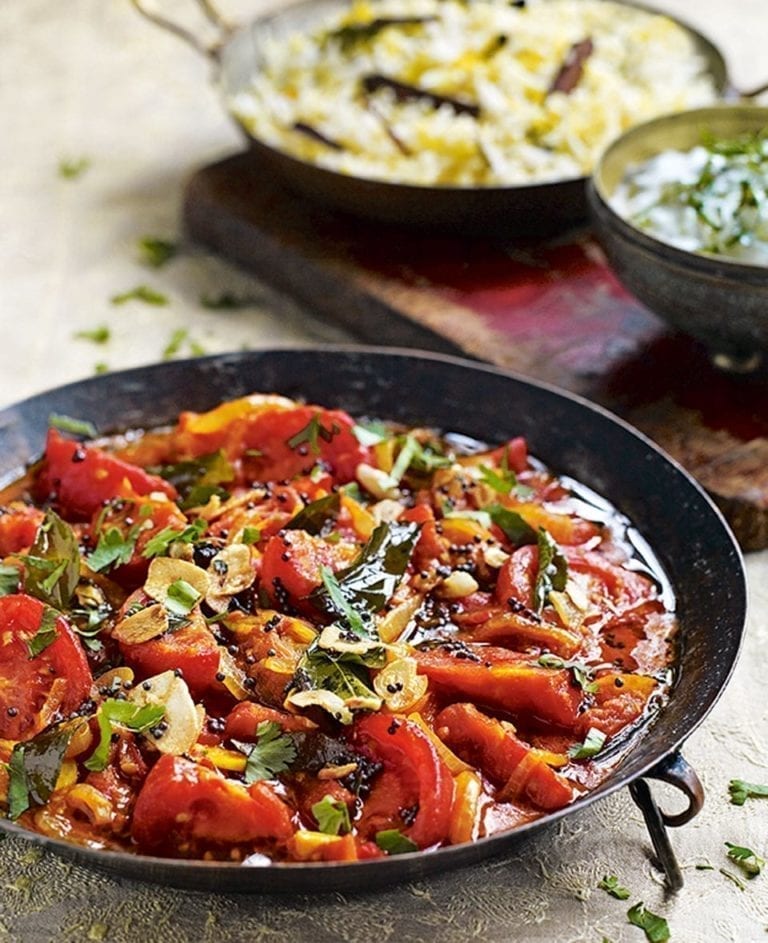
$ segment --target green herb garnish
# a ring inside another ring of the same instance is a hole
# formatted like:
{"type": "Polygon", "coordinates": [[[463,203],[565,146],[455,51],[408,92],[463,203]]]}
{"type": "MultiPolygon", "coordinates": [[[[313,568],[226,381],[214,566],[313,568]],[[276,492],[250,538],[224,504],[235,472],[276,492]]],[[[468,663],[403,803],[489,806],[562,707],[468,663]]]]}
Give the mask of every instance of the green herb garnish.
{"type": "Polygon", "coordinates": [[[323,799],[313,804],[311,810],[321,832],[332,835],[346,834],[351,831],[351,822],[348,807],[343,801],[333,799],[332,795],[325,795],[323,799]]]}
{"type": "Polygon", "coordinates": [[[734,779],[729,782],[729,787],[730,799],[733,804],[741,806],[746,802],[747,798],[768,797],[768,785],[764,784],[754,784],[742,780],[734,779]]]}
{"type": "Polygon", "coordinates": [[[597,888],[604,890],[613,897],[620,900],[625,900],[629,898],[630,894],[629,890],[625,887],[619,885],[618,878],[614,875],[605,875],[597,885],[597,888]]]}
{"type": "Polygon", "coordinates": [[[29,554],[22,556],[25,566],[24,588],[26,592],[58,610],[66,610],[79,581],[80,571],[80,557],[78,541],[71,527],[49,508],[39,528],[29,554]]]}
{"type": "Polygon", "coordinates": [[[93,753],[85,762],[85,767],[92,771],[104,770],[108,762],[111,739],[115,725],[136,732],[143,732],[157,725],[164,718],[165,708],[161,705],[139,705],[126,701],[108,698],[100,705],[97,716],[100,735],[100,741],[93,753]]]}
{"type": "Polygon", "coordinates": [[[377,832],[375,836],[375,840],[378,847],[389,855],[398,855],[418,851],[418,846],[410,839],[397,829],[390,829],[377,832]]]}
{"type": "Polygon", "coordinates": [[[582,744],[576,744],[569,748],[568,754],[571,759],[587,759],[592,757],[601,751],[607,738],[606,734],[602,731],[596,728],[590,728],[582,744]]]}
{"type": "Polygon", "coordinates": [[[59,613],[47,605],[43,611],[40,623],[35,635],[27,641],[27,647],[31,658],[38,655],[54,642],[55,642],[58,636],[56,628],[56,623],[59,613]]]}
{"type": "Polygon", "coordinates": [[[728,849],[727,856],[737,864],[743,870],[747,877],[751,879],[759,875],[762,869],[765,865],[765,860],[749,848],[735,845],[729,842],[724,842],[728,849]]]}
{"type": "Polygon", "coordinates": [[[165,608],[174,615],[184,617],[189,614],[202,597],[201,595],[193,586],[183,579],[179,579],[169,585],[167,589],[167,596],[165,602],[165,608]]]}
{"type": "Polygon", "coordinates": [[[134,527],[126,536],[117,526],[113,526],[100,532],[96,548],[88,556],[86,562],[92,571],[101,572],[129,563],[135,551],[138,529],[134,527]]]}
{"type": "Polygon", "coordinates": [[[49,415],[47,424],[51,427],[78,437],[85,438],[95,438],[98,434],[96,427],[89,421],[78,419],[64,415],[54,413],[49,415]]]}
{"type": "Polygon", "coordinates": [[[72,180],[79,178],[88,170],[91,165],[90,159],[86,157],[78,158],[62,158],[58,164],[58,173],[63,179],[72,180]]]}
{"type": "Polygon", "coordinates": [[[246,526],[243,529],[240,535],[240,542],[248,546],[258,543],[261,539],[261,531],[258,527],[246,526]]]}
{"type": "Polygon", "coordinates": [[[320,498],[308,504],[284,525],[284,529],[296,529],[303,530],[314,536],[324,535],[324,531],[332,527],[336,520],[340,507],[340,496],[337,491],[320,498]]]}
{"type": "Polygon", "coordinates": [[[322,425],[319,414],[314,414],[305,427],[286,440],[288,447],[294,450],[306,444],[313,455],[319,455],[321,450],[319,444],[320,440],[330,443],[336,435],[342,431],[340,426],[334,421],[328,429],[322,425]]]}
{"type": "Polygon", "coordinates": [[[542,667],[556,669],[571,669],[574,680],[585,693],[594,693],[598,690],[598,686],[592,679],[591,670],[589,666],[582,662],[574,659],[570,660],[565,660],[558,656],[551,653],[544,653],[538,659],[537,664],[542,667]]]}
{"type": "Polygon", "coordinates": [[[169,300],[166,295],[146,285],[143,284],[122,293],[112,296],[111,301],[113,305],[121,305],[133,300],[140,301],[153,306],[165,306],[169,304],[169,300]]]}
{"type": "Polygon", "coordinates": [[[100,325],[92,329],[78,331],[73,335],[75,339],[81,339],[90,341],[96,344],[102,345],[107,343],[111,336],[110,328],[106,325],[100,325]]]}
{"type": "Polygon", "coordinates": [[[520,514],[499,504],[495,504],[484,508],[485,512],[489,514],[490,518],[504,533],[513,546],[518,547],[528,544],[537,543],[537,532],[523,519],[520,514]]]}
{"type": "Polygon", "coordinates": [[[548,596],[551,591],[564,591],[567,582],[568,570],[567,559],[551,536],[545,529],[540,527],[538,531],[538,548],[539,552],[538,567],[534,585],[534,607],[539,613],[547,602],[548,596]]]}
{"type": "Polygon", "coordinates": [[[281,727],[273,721],[261,721],[257,728],[257,742],[252,746],[239,743],[240,750],[246,753],[247,757],[244,775],[244,780],[248,785],[262,780],[275,778],[278,774],[287,770],[296,757],[296,748],[292,738],[283,732],[281,727]]]}
{"type": "Polygon", "coordinates": [[[142,262],[147,265],[154,268],[160,268],[178,254],[178,244],[169,240],[150,236],[147,236],[140,239],[138,243],[139,250],[142,262]]]}
{"type": "Polygon", "coordinates": [[[177,543],[186,544],[195,543],[206,530],[207,524],[204,519],[198,518],[181,531],[169,526],[164,528],[149,539],[141,553],[144,558],[152,558],[158,556],[167,555],[172,545],[177,543]]]}
{"type": "Polygon", "coordinates": [[[643,903],[639,902],[628,910],[627,915],[629,923],[643,930],[649,943],[666,943],[670,938],[670,932],[666,919],[653,913],[645,908],[643,903]]]}

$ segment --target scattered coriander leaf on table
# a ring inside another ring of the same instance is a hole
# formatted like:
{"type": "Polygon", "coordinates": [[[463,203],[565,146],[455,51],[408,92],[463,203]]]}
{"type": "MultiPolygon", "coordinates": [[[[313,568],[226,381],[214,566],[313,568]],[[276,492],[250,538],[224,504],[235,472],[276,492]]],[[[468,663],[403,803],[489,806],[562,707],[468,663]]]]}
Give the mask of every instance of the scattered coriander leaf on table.
{"type": "Polygon", "coordinates": [[[727,856],[737,864],[751,880],[759,874],[765,865],[765,859],[756,854],[753,850],[743,846],[738,846],[732,843],[726,841],[725,844],[728,849],[727,856]]]}
{"type": "Polygon", "coordinates": [[[735,805],[743,805],[747,798],[751,798],[768,797],[768,784],[754,784],[742,780],[734,779],[729,782],[729,790],[731,803],[735,805]]]}
{"type": "Polygon", "coordinates": [[[179,248],[177,243],[170,240],[149,236],[145,236],[140,239],[138,244],[141,260],[145,264],[155,268],[160,268],[168,262],[178,254],[179,248]]]}
{"type": "Polygon", "coordinates": [[[121,305],[133,300],[141,301],[148,304],[156,306],[166,306],[170,303],[168,297],[164,294],[146,285],[142,284],[134,288],[112,296],[110,301],[114,305],[121,305]]]}
{"type": "Polygon", "coordinates": [[[90,159],[85,157],[77,158],[61,158],[58,164],[58,173],[61,178],[69,180],[77,179],[87,171],[91,165],[90,159]]]}
{"type": "Polygon", "coordinates": [[[630,894],[629,889],[618,884],[618,878],[614,875],[607,875],[597,884],[598,888],[604,890],[613,897],[620,900],[625,900],[629,898],[630,894]]]}
{"type": "Polygon", "coordinates": [[[643,902],[639,902],[627,911],[627,916],[629,923],[643,930],[649,943],[666,943],[670,938],[670,931],[666,919],[653,913],[645,908],[643,902]]]}
{"type": "Polygon", "coordinates": [[[96,344],[106,344],[109,340],[111,336],[110,328],[106,325],[102,324],[92,329],[88,329],[75,332],[74,337],[76,339],[88,340],[96,344]]]}

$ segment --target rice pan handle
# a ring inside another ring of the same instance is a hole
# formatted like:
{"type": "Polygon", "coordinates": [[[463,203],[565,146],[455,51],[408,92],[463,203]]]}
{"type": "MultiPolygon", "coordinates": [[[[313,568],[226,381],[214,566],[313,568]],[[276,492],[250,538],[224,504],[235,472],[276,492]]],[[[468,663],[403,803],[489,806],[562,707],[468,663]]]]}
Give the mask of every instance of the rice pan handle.
{"type": "Polygon", "coordinates": [[[698,814],[704,804],[704,791],[697,774],[677,750],[661,761],[641,778],[631,782],[629,788],[633,799],[642,812],[654,848],[670,889],[675,892],[683,887],[683,877],[667,832],[667,827],[676,827],[686,824],[698,814]],[[681,812],[672,815],[662,811],[654,799],[646,778],[664,781],[678,788],[688,799],[688,807],[681,812]]]}
{"type": "Polygon", "coordinates": [[[145,18],[157,26],[171,33],[181,39],[206,58],[216,61],[222,45],[234,30],[235,26],[224,18],[211,0],[196,0],[197,4],[207,19],[220,33],[220,37],[211,44],[206,43],[189,29],[148,8],[143,0],[130,0],[135,9],[145,18]]]}

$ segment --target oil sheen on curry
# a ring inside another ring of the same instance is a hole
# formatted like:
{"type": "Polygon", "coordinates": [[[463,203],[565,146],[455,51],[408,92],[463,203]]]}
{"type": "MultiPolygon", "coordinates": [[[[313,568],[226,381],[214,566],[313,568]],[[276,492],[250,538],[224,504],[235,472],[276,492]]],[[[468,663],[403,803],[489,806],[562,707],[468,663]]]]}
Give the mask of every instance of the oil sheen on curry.
{"type": "Polygon", "coordinates": [[[674,601],[653,558],[634,549],[632,525],[585,486],[557,476],[529,455],[523,438],[487,445],[457,434],[351,417],[341,410],[258,394],[222,404],[205,414],[183,412],[173,428],[87,443],[72,435],[77,425],[59,420],[50,428],[43,458],[0,497],[0,811],[31,831],[86,846],[174,858],[243,862],[356,861],[470,842],[566,807],[603,780],[663,706],[673,665],[674,601]]]}

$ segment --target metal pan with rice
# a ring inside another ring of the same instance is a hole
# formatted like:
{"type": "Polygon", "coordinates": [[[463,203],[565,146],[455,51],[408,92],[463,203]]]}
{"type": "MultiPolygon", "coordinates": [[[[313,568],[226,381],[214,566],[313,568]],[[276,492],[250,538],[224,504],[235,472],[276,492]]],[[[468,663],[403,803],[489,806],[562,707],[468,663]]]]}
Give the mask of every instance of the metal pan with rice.
{"type": "Polygon", "coordinates": [[[279,151],[322,168],[363,179],[439,187],[483,187],[516,186],[576,178],[589,174],[600,151],[626,128],[660,114],[691,108],[714,101],[718,93],[706,60],[690,31],[666,16],[609,0],[531,0],[510,4],[505,0],[379,0],[358,0],[307,30],[265,39],[261,49],[259,72],[230,99],[230,107],[252,137],[279,151]]]}

